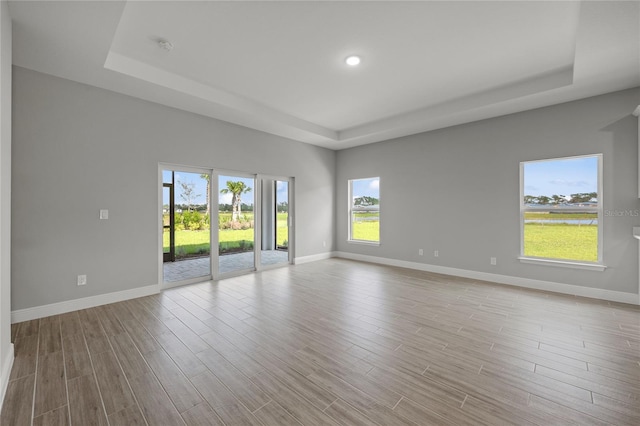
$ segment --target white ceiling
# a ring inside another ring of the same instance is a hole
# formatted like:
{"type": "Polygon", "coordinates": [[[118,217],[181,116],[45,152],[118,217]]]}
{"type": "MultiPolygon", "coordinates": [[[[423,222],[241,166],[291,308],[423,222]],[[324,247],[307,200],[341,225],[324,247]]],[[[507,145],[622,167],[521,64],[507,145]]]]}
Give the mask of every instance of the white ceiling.
{"type": "Polygon", "coordinates": [[[328,148],[340,149],[629,88],[640,86],[640,2],[452,1],[303,2],[79,1],[10,1],[10,12],[14,22],[13,64],[328,148]],[[362,64],[354,69],[345,65],[344,58],[352,53],[362,56],[362,64]],[[160,38],[170,41],[175,49],[166,52],[157,45],[160,38]]]}

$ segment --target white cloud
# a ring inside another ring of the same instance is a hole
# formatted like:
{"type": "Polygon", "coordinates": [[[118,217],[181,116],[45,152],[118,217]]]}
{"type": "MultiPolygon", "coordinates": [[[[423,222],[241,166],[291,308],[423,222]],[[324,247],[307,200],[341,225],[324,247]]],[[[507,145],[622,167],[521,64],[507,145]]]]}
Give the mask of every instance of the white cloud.
{"type": "Polygon", "coordinates": [[[379,189],[379,179],[377,179],[372,181],[371,180],[370,186],[369,184],[370,189],[379,189]]]}
{"type": "Polygon", "coordinates": [[[220,194],[219,199],[219,204],[231,204],[233,195],[231,193],[227,193],[225,194],[220,194]]]}

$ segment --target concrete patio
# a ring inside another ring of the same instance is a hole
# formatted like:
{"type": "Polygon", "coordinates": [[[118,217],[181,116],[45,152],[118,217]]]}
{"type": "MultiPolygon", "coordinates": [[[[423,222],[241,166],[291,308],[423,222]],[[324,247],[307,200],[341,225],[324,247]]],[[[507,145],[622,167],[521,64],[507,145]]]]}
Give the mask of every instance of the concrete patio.
{"type": "MultiPolygon", "coordinates": [[[[210,275],[210,257],[201,257],[170,262],[163,263],[163,278],[164,282],[175,282],[210,275]]],[[[220,274],[253,268],[254,254],[253,252],[240,253],[223,255],[219,257],[220,270],[220,274]]],[[[279,250],[268,250],[261,252],[261,261],[262,265],[272,265],[288,262],[288,252],[279,250]]]]}

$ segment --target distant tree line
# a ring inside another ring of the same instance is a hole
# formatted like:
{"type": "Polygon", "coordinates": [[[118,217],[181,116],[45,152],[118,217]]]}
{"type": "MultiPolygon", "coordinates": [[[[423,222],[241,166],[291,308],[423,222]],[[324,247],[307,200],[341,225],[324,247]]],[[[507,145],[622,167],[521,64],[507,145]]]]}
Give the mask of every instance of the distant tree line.
{"type": "MultiPolygon", "coordinates": [[[[185,204],[175,204],[175,211],[195,211],[206,214],[207,208],[207,204],[193,204],[189,205],[185,204]]],[[[218,205],[219,211],[224,212],[232,212],[232,205],[223,203],[218,205]]],[[[253,212],[255,206],[242,203],[241,208],[243,212],[253,212]]],[[[278,206],[278,212],[287,212],[287,206],[285,202],[283,207],[281,202],[278,206]]],[[[167,213],[169,209],[169,205],[165,204],[163,207],[167,213]]]]}
{"type": "Polygon", "coordinates": [[[192,205],[184,204],[175,204],[174,207],[176,211],[195,211],[203,213],[203,212],[206,213],[207,209],[207,205],[205,204],[190,204],[192,205]]]}
{"type": "Polygon", "coordinates": [[[526,195],[524,197],[524,203],[527,204],[553,205],[568,204],[578,204],[597,200],[597,192],[591,192],[587,193],[580,193],[572,194],[568,197],[564,195],[558,195],[546,196],[542,195],[538,196],[526,195]]]}
{"type": "MultiPolygon", "coordinates": [[[[233,205],[231,204],[219,204],[219,208],[218,206],[219,211],[224,212],[233,212],[233,205]]],[[[245,212],[250,211],[248,212],[253,212],[254,206],[252,205],[248,205],[244,203],[240,204],[241,211],[245,212]]]]}
{"type": "Polygon", "coordinates": [[[374,197],[365,196],[362,196],[354,198],[354,206],[368,206],[379,205],[379,199],[374,197]]]}

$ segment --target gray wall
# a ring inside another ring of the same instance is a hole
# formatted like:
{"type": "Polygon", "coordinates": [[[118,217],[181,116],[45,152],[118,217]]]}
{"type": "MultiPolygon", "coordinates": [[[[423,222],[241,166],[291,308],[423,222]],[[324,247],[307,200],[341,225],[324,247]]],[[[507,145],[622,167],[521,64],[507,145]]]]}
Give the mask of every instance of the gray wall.
{"type": "Polygon", "coordinates": [[[10,235],[11,229],[11,110],[12,97],[11,93],[12,79],[11,63],[12,59],[12,25],[6,1],[1,1],[0,6],[0,143],[0,407],[2,403],[5,381],[8,381],[9,366],[8,362],[12,359],[11,355],[12,347],[10,341],[11,307],[10,303],[11,291],[11,239],[10,235]]]}
{"type": "Polygon", "coordinates": [[[638,127],[636,118],[631,114],[640,101],[640,89],[634,89],[559,105],[453,127],[337,152],[336,222],[336,244],[339,251],[490,273],[632,293],[638,293],[638,242],[632,236],[632,227],[640,225],[640,216],[604,217],[604,262],[609,268],[600,272],[519,263],[518,259],[520,248],[519,200],[519,165],[521,161],[600,153],[604,155],[604,209],[638,211],[638,127]],[[347,179],[381,176],[381,245],[377,247],[347,243],[347,179]],[[497,256],[497,266],[491,266],[488,259],[497,256]],[[418,248],[424,248],[424,256],[418,256],[418,248]],[[441,255],[435,259],[432,252],[437,249],[441,255]]]}
{"type": "Polygon", "coordinates": [[[278,137],[21,68],[14,66],[13,189],[12,196],[13,218],[13,280],[12,309],[16,310],[154,284],[158,284],[158,162],[295,177],[296,258],[332,251],[335,225],[335,152],[278,137]],[[77,274],[88,274],[88,285],[79,288],[76,284],[77,274]],[[99,209],[109,209],[109,220],[99,221],[99,209]]]}
{"type": "Polygon", "coordinates": [[[638,126],[631,113],[640,101],[640,90],[635,89],[341,151],[337,153],[14,66],[12,180],[12,310],[16,310],[155,284],[159,282],[157,258],[157,165],[161,162],[295,177],[296,257],[339,251],[633,293],[638,291],[638,245],[631,235],[631,227],[640,225],[640,217],[605,217],[604,222],[604,260],[608,270],[599,272],[522,264],[516,259],[519,254],[519,192],[518,169],[520,161],[603,152],[604,156],[604,207],[609,210],[639,210],[637,181],[638,126]],[[381,176],[381,246],[375,247],[347,243],[347,179],[381,176]],[[76,287],[76,275],[88,274],[88,286],[76,287]],[[100,221],[97,216],[100,208],[110,209],[110,220],[100,221]],[[498,257],[498,266],[488,265],[490,256],[498,257]],[[424,248],[426,256],[417,256],[418,248],[424,248]],[[435,248],[440,251],[439,259],[431,256],[435,248]]]}

